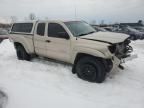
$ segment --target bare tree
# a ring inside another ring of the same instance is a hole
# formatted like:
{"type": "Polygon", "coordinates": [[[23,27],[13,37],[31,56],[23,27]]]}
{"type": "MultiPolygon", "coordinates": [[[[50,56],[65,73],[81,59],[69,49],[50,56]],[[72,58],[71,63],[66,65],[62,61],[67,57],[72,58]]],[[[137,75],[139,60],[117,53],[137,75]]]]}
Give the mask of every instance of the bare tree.
{"type": "Polygon", "coordinates": [[[45,20],[48,20],[50,18],[46,17],[45,16],[45,20]]]}
{"type": "Polygon", "coordinates": [[[28,19],[28,17],[24,17],[24,20],[27,21],[28,19]]]}
{"type": "Polygon", "coordinates": [[[144,25],[144,24],[143,20],[139,20],[138,23],[142,25],[144,25]]]}
{"type": "Polygon", "coordinates": [[[105,24],[105,21],[103,20],[102,19],[100,24],[103,25],[105,24]]]}
{"type": "Polygon", "coordinates": [[[29,16],[30,21],[31,20],[35,20],[36,19],[36,15],[34,13],[30,13],[29,16]]]}
{"type": "Polygon", "coordinates": [[[92,20],[90,23],[90,24],[95,25],[96,25],[96,20],[92,20]]]}
{"type": "Polygon", "coordinates": [[[14,16],[9,17],[11,18],[11,23],[15,23],[17,21],[17,17],[15,16],[14,16]]]}

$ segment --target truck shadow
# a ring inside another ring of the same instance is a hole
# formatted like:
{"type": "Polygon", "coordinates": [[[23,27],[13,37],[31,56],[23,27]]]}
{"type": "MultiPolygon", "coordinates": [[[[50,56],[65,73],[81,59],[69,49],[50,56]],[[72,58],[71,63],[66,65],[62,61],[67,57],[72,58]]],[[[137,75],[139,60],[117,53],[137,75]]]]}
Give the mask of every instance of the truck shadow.
{"type": "Polygon", "coordinates": [[[56,65],[66,66],[70,68],[71,67],[72,69],[72,64],[60,61],[54,59],[42,57],[36,57],[31,60],[33,62],[41,63],[45,65],[49,65],[58,66],[56,65]]]}
{"type": "MultiPolygon", "coordinates": [[[[62,68],[66,68],[67,71],[69,71],[69,74],[72,74],[72,66],[74,65],[67,63],[63,62],[48,58],[42,57],[36,57],[38,58],[34,58],[30,61],[37,63],[49,66],[57,68],[57,67],[62,68]]],[[[113,69],[107,74],[107,78],[105,79],[115,79],[115,76],[119,76],[120,75],[121,77],[121,72],[126,71],[124,70],[120,70],[118,67],[113,69]]]]}

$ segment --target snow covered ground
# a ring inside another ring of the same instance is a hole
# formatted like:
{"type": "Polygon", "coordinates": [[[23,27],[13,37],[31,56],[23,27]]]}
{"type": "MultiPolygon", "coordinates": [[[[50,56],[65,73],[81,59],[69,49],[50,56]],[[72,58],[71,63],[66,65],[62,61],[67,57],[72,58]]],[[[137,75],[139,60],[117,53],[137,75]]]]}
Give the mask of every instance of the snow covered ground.
{"type": "Polygon", "coordinates": [[[64,64],[57,63],[53,61],[48,61],[36,58],[30,62],[17,60],[14,48],[12,44],[8,40],[4,40],[0,45],[0,89],[7,93],[8,97],[9,97],[8,102],[7,108],[144,108],[144,41],[140,41],[134,42],[132,44],[136,53],[138,54],[138,58],[132,61],[128,61],[125,65],[125,70],[118,70],[120,69],[115,70],[109,75],[104,83],[100,84],[87,82],[80,79],[75,75],[71,74],[71,66],[64,64]]]}

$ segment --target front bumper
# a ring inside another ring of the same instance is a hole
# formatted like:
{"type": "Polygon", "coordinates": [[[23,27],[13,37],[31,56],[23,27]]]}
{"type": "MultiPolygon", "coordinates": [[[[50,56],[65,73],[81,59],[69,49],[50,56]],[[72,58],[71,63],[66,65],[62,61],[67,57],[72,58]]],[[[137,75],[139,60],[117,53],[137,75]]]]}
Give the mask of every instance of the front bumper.
{"type": "Polygon", "coordinates": [[[120,64],[121,66],[121,64],[126,62],[129,61],[133,60],[134,59],[138,58],[137,54],[131,54],[129,57],[122,59],[121,60],[115,56],[112,57],[113,68],[112,69],[119,67],[120,64]]]}
{"type": "Polygon", "coordinates": [[[112,57],[113,68],[112,69],[116,68],[121,64],[121,60],[119,59],[115,56],[112,57]]]}

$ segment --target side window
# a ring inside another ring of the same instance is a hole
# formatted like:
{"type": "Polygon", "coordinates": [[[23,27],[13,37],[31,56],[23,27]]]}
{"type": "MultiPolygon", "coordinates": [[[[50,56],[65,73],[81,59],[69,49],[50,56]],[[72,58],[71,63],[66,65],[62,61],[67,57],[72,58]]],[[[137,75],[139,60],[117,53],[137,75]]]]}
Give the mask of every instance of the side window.
{"type": "Polygon", "coordinates": [[[45,23],[39,23],[37,27],[37,34],[41,36],[44,36],[45,30],[45,23]]]}
{"type": "Polygon", "coordinates": [[[68,36],[67,32],[65,30],[60,24],[54,23],[49,23],[48,26],[48,36],[51,37],[64,38],[60,36],[59,33],[63,33],[67,35],[68,36]]]}
{"type": "Polygon", "coordinates": [[[13,24],[13,26],[11,30],[11,32],[17,32],[26,33],[30,33],[32,31],[33,23],[17,23],[13,24]]]}

